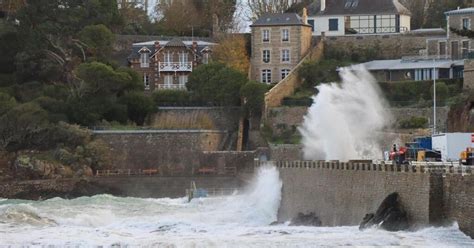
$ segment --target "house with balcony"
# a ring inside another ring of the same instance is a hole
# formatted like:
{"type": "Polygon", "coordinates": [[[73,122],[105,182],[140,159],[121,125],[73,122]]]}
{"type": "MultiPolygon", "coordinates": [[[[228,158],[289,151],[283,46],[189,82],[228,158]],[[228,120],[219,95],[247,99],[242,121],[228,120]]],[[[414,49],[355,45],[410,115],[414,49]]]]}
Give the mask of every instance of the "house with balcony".
{"type": "Polygon", "coordinates": [[[320,8],[310,7],[308,22],[312,27],[312,31],[313,35],[318,36],[323,33],[327,36],[364,35],[404,33],[410,31],[411,27],[411,12],[397,0],[321,0],[320,8]]]}
{"type": "Polygon", "coordinates": [[[447,24],[447,35],[444,37],[428,39],[427,42],[427,46],[426,50],[421,52],[429,56],[456,60],[469,58],[472,51],[473,41],[472,39],[465,35],[463,37],[463,33],[472,32],[474,23],[474,7],[469,8],[458,9],[445,12],[447,24]]]}
{"type": "Polygon", "coordinates": [[[286,77],[308,52],[311,46],[312,35],[311,32],[311,27],[307,22],[305,9],[302,17],[295,13],[271,14],[267,14],[263,15],[251,25],[251,69],[250,78],[257,81],[268,84],[277,83],[286,77]]]}
{"type": "Polygon", "coordinates": [[[166,89],[181,90],[186,90],[186,85],[189,76],[192,72],[194,68],[202,64],[206,64],[210,61],[213,47],[218,44],[200,40],[182,40],[178,37],[171,40],[159,40],[132,44],[132,52],[128,58],[129,66],[140,74],[143,80],[145,92],[152,92],[156,90],[166,89]]]}

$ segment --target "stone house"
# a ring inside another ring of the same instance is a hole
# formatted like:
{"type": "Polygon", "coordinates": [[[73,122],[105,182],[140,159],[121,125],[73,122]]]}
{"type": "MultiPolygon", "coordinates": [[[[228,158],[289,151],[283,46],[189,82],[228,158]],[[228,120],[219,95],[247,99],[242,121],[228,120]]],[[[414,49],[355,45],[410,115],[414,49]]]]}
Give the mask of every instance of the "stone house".
{"type": "Polygon", "coordinates": [[[136,71],[142,76],[145,92],[151,92],[162,89],[186,90],[186,85],[189,75],[192,73],[193,69],[201,64],[206,64],[210,61],[212,50],[216,43],[204,41],[184,41],[179,38],[175,38],[169,41],[152,41],[132,44],[132,52],[128,58],[129,66],[136,71]]]}
{"type": "Polygon", "coordinates": [[[295,13],[271,14],[267,14],[263,15],[251,25],[251,66],[250,79],[269,84],[276,83],[285,78],[307,53],[311,45],[312,36],[311,31],[311,27],[307,22],[306,10],[304,10],[303,18],[295,13]]]}
{"type": "Polygon", "coordinates": [[[472,50],[472,39],[464,36],[457,34],[458,31],[473,31],[472,25],[474,25],[474,7],[469,8],[459,9],[445,12],[447,19],[447,35],[444,37],[429,39],[427,41],[427,47],[424,53],[431,57],[449,59],[455,60],[468,58],[469,54],[472,50]]]}
{"type": "Polygon", "coordinates": [[[322,32],[327,36],[363,35],[372,34],[404,33],[410,31],[411,27],[411,12],[397,0],[321,0],[320,8],[310,8],[308,22],[312,27],[313,35],[321,35],[322,32]]]}

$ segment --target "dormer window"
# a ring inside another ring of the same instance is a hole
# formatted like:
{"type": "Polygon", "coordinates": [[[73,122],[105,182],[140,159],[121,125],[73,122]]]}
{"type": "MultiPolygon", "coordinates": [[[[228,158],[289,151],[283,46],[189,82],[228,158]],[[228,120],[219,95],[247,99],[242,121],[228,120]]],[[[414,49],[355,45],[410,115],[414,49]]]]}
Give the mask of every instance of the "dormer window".
{"type": "Polygon", "coordinates": [[[149,52],[144,51],[146,52],[141,52],[140,57],[140,67],[144,68],[148,68],[149,66],[149,52]]]}

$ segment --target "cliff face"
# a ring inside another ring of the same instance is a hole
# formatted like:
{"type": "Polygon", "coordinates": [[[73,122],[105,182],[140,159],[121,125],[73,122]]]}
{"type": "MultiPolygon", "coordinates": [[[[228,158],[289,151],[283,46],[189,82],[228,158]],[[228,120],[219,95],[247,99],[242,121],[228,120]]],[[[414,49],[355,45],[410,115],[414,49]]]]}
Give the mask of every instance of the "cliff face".
{"type": "Polygon", "coordinates": [[[458,105],[452,107],[448,115],[448,132],[474,132],[474,95],[463,104],[458,105]]]}

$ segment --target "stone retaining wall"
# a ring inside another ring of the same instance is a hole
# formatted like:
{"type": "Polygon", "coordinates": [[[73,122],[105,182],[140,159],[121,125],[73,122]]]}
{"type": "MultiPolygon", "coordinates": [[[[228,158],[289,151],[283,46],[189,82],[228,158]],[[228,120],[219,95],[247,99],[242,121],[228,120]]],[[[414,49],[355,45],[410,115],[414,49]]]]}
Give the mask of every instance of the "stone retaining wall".
{"type": "Polygon", "coordinates": [[[146,131],[136,132],[128,131],[95,132],[95,138],[101,139],[109,145],[113,158],[112,168],[117,169],[145,169],[158,168],[164,171],[172,169],[176,167],[184,167],[186,172],[190,172],[199,166],[199,154],[203,151],[217,151],[222,148],[228,136],[228,132],[207,130],[166,130],[146,131]]]}
{"type": "Polygon", "coordinates": [[[240,113],[240,107],[160,107],[156,113],[151,115],[149,126],[161,129],[205,129],[236,131],[238,128],[240,113]]]}

